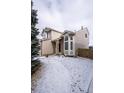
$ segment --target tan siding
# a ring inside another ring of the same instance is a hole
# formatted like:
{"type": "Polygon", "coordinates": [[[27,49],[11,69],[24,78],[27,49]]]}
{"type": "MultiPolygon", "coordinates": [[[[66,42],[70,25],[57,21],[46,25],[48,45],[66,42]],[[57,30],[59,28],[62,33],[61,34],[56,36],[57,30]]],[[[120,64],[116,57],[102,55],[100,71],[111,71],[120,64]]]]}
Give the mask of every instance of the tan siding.
{"type": "Polygon", "coordinates": [[[64,44],[63,46],[64,43],[63,38],[59,41],[61,45],[61,54],[64,54],[64,44]]]}
{"type": "Polygon", "coordinates": [[[46,41],[42,41],[42,55],[54,54],[53,53],[53,46],[51,40],[44,40],[46,41]]]}
{"type": "Polygon", "coordinates": [[[47,32],[43,32],[43,37],[44,41],[46,39],[51,39],[51,32],[45,33],[47,32]]]}
{"type": "Polygon", "coordinates": [[[48,35],[48,39],[51,39],[51,32],[49,32],[48,35]]]}
{"type": "Polygon", "coordinates": [[[51,40],[54,40],[60,37],[62,34],[54,31],[51,31],[51,40]]]}
{"type": "Polygon", "coordinates": [[[62,34],[58,32],[52,31],[48,33],[48,37],[47,40],[44,40],[42,41],[41,50],[42,55],[47,55],[55,53],[55,47],[52,43],[51,41],[56,39],[60,37],[62,34]],[[48,39],[49,39],[49,40],[48,41],[48,39]]]}
{"type": "Polygon", "coordinates": [[[89,48],[89,38],[88,31],[78,30],[80,31],[77,31],[74,37],[75,39],[75,50],[77,50],[79,48],[89,48]],[[85,34],[87,34],[87,38],[85,38],[85,34]]]}

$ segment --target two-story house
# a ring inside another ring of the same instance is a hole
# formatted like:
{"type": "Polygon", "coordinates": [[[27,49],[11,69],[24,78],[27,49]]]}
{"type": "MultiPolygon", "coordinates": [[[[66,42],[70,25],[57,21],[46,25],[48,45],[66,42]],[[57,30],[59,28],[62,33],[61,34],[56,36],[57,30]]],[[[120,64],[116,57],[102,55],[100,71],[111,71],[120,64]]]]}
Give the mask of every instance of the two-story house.
{"type": "Polygon", "coordinates": [[[44,30],[43,28],[42,34],[41,34],[43,38],[42,37],[41,44],[41,55],[59,54],[62,54],[66,56],[75,56],[75,51],[79,48],[89,48],[89,36],[88,29],[86,28],[80,27],[82,28],[78,31],[73,32],[71,31],[65,30],[63,33],[59,31],[57,31],[51,28],[47,28],[47,26],[44,30]]]}

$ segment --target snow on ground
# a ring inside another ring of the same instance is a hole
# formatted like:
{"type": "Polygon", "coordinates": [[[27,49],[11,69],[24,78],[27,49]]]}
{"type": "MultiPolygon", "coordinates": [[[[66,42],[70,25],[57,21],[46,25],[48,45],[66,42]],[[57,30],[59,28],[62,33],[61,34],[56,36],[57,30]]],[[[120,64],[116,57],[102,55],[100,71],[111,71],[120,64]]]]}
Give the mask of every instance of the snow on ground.
{"type": "Polygon", "coordinates": [[[41,62],[43,65],[43,67],[41,77],[38,81],[36,88],[31,92],[34,93],[92,93],[92,77],[93,79],[92,70],[93,69],[92,67],[93,65],[92,60],[84,58],[77,57],[77,58],[72,57],[56,56],[50,56],[48,57],[44,57],[40,58],[41,62]]]}

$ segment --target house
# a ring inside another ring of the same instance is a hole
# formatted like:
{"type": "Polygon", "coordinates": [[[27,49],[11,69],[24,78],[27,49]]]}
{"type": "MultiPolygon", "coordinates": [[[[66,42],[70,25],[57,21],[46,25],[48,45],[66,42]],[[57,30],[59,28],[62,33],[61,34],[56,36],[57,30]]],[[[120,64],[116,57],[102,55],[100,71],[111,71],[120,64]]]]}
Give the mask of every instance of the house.
{"type": "Polygon", "coordinates": [[[83,28],[83,25],[80,30],[74,32],[74,31],[65,30],[63,33],[59,31],[55,30],[51,28],[45,27],[47,28],[43,29],[41,36],[43,37],[41,41],[41,54],[42,56],[46,55],[55,54],[62,54],[66,56],[75,56],[76,54],[76,50],[79,48],[89,48],[89,35],[88,30],[85,26],[85,28],[83,28]]]}

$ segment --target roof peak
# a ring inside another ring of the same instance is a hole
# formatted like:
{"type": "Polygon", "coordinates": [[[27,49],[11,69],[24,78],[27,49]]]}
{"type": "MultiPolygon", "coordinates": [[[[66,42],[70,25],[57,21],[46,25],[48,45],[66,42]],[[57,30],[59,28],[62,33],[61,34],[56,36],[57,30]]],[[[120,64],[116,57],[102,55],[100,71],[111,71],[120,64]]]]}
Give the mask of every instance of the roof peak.
{"type": "Polygon", "coordinates": [[[62,32],[49,27],[46,27],[42,30],[45,31],[54,31],[62,34],[62,32]]]}

